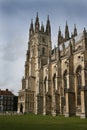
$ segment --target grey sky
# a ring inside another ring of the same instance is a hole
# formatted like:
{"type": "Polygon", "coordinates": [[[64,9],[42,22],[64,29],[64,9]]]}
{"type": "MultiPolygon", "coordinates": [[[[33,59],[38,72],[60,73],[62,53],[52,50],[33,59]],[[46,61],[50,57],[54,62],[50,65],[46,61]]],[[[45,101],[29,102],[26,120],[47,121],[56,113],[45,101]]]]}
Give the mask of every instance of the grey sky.
{"type": "Polygon", "coordinates": [[[74,24],[76,24],[78,29],[78,33],[79,33],[84,30],[83,29],[85,26],[87,30],[87,0],[40,0],[0,0],[0,88],[3,89],[10,88],[8,89],[15,90],[13,91],[17,94],[18,91],[21,87],[21,81],[24,71],[24,64],[27,47],[29,26],[32,18],[34,22],[35,20],[37,10],[38,11],[40,19],[40,24],[43,20],[44,25],[46,25],[47,14],[48,15],[49,13],[51,23],[52,31],[52,44],[55,45],[57,44],[57,41],[58,27],[61,26],[61,30],[62,30],[64,34],[65,23],[67,19],[68,23],[68,24],[70,28],[70,33],[71,31],[72,33],[74,24]]]}

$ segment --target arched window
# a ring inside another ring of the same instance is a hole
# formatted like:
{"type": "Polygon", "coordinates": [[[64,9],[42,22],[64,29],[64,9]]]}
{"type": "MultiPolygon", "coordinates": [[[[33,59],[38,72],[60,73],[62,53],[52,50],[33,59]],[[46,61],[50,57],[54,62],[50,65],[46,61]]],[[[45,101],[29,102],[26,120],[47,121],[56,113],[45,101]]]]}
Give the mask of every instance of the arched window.
{"type": "Polygon", "coordinates": [[[53,89],[55,93],[56,90],[56,74],[54,74],[53,79],[53,89]]]}
{"type": "Polygon", "coordinates": [[[82,81],[81,76],[81,71],[82,67],[80,66],[79,65],[76,71],[76,75],[77,83],[77,105],[81,105],[81,96],[80,91],[82,84],[82,83],[81,79],[82,81]]]}

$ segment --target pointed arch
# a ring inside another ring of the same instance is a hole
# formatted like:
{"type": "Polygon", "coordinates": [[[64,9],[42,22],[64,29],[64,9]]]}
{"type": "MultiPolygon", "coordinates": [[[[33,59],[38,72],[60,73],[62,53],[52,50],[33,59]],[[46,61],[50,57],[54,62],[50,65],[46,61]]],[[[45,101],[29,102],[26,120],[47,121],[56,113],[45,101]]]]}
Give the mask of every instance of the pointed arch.
{"type": "Polygon", "coordinates": [[[77,89],[76,87],[77,93],[77,105],[81,105],[81,96],[80,92],[82,85],[82,78],[81,73],[82,67],[83,66],[79,65],[76,70],[76,81],[77,89]]]}

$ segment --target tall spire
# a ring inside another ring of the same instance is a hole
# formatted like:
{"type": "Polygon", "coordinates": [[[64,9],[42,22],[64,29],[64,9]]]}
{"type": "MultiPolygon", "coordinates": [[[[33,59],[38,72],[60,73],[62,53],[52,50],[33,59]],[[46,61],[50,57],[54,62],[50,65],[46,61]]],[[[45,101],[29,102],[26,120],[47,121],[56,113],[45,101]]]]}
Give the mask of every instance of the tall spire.
{"type": "Polygon", "coordinates": [[[84,31],[82,32],[86,33],[86,28],[84,26],[84,31]]]}
{"type": "Polygon", "coordinates": [[[61,30],[59,25],[59,30],[58,37],[62,36],[61,35],[61,30]]]}
{"type": "Polygon", "coordinates": [[[31,19],[30,30],[29,29],[30,33],[30,37],[32,35],[34,31],[33,24],[33,19],[31,19]]]}
{"type": "Polygon", "coordinates": [[[46,33],[51,35],[51,28],[50,23],[49,16],[48,14],[47,20],[46,29],[46,33]]]}
{"type": "Polygon", "coordinates": [[[61,30],[59,25],[58,37],[58,46],[61,42],[61,38],[62,34],[61,36],[61,30]]]}
{"type": "Polygon", "coordinates": [[[39,30],[39,25],[40,27],[39,22],[38,12],[37,12],[35,24],[35,32],[38,32],[39,30]]]}
{"type": "Polygon", "coordinates": [[[74,24],[74,36],[77,36],[77,31],[76,24],[74,24]]]}
{"type": "Polygon", "coordinates": [[[84,37],[86,36],[86,29],[85,27],[83,31],[84,37]]]}
{"type": "Polygon", "coordinates": [[[67,22],[66,20],[65,32],[65,40],[68,40],[69,38],[69,31],[67,22]]]}

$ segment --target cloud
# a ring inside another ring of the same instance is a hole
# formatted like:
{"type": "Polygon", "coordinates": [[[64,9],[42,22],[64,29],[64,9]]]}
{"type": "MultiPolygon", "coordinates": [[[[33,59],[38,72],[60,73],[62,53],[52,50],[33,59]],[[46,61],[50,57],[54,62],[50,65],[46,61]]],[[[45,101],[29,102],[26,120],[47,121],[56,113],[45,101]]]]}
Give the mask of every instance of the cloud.
{"type": "Polygon", "coordinates": [[[1,66],[0,64],[0,69],[1,68],[0,75],[0,88],[4,89],[8,88],[9,89],[13,89],[16,95],[18,91],[18,89],[22,88],[21,87],[21,81],[23,73],[24,63],[22,58],[19,59],[14,62],[14,61],[11,62],[3,60],[0,60],[0,63],[1,61],[3,65],[2,66],[2,68],[1,66]]]}
{"type": "MultiPolygon", "coordinates": [[[[19,38],[18,40],[19,35],[16,40],[15,36],[13,39],[13,42],[12,39],[8,39],[10,40],[5,43],[7,44],[1,45],[0,53],[1,59],[4,59],[2,60],[12,62],[17,60],[21,58],[21,56],[24,60],[25,56],[24,55],[26,50],[27,44],[28,43],[25,43],[24,39],[20,38],[22,39],[19,38]]],[[[20,36],[22,36],[21,34],[20,36]]]]}

